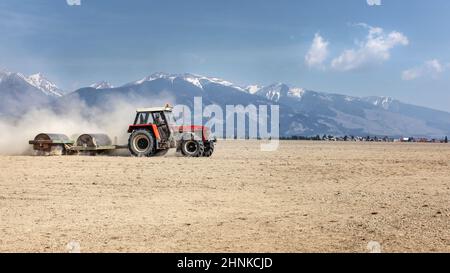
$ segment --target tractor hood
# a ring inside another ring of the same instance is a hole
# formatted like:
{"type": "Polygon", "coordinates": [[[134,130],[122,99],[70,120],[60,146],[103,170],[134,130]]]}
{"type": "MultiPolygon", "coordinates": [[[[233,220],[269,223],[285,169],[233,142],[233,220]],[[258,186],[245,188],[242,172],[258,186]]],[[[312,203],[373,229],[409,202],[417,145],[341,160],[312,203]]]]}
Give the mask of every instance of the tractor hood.
{"type": "Polygon", "coordinates": [[[195,125],[187,125],[183,126],[174,126],[174,131],[181,134],[182,133],[194,133],[199,136],[201,136],[203,140],[209,140],[211,136],[210,128],[205,126],[195,125]]]}
{"type": "Polygon", "coordinates": [[[175,130],[179,132],[191,132],[198,131],[209,130],[209,128],[204,126],[194,125],[190,125],[186,126],[187,125],[183,126],[174,126],[175,130]]]}

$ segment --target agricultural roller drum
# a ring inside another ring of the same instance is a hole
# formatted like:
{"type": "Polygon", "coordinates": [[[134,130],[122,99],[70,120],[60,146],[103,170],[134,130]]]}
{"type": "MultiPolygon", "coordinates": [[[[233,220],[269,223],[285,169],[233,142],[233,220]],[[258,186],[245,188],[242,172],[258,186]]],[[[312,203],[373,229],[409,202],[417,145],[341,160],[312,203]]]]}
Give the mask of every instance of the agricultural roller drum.
{"type": "Polygon", "coordinates": [[[33,140],[29,141],[29,144],[33,145],[33,148],[35,155],[45,156],[46,155],[66,155],[71,153],[70,149],[73,145],[75,141],[70,140],[69,137],[63,134],[45,133],[41,133],[36,136],[33,140]]]}
{"type": "Polygon", "coordinates": [[[104,134],[83,134],[78,137],[76,142],[76,146],[71,147],[70,150],[78,152],[83,155],[94,155],[103,153],[117,149],[117,146],[112,144],[112,140],[108,135],[104,134]]]}

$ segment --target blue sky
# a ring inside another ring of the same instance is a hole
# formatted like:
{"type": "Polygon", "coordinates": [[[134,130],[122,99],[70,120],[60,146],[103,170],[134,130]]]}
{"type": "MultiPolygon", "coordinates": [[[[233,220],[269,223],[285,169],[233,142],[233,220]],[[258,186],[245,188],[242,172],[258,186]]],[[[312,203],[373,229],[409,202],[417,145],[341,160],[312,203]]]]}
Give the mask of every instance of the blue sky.
{"type": "Polygon", "coordinates": [[[42,72],[64,89],[71,90],[103,80],[119,85],[159,71],[174,73],[188,72],[223,78],[241,85],[283,82],[313,90],[340,93],[359,96],[376,95],[391,96],[407,102],[450,111],[450,0],[421,1],[417,0],[381,0],[381,5],[368,5],[367,0],[311,0],[307,1],[291,0],[266,1],[262,0],[128,0],[81,0],[81,6],[69,6],[65,0],[1,0],[0,5],[0,67],[27,74],[42,72]]]}

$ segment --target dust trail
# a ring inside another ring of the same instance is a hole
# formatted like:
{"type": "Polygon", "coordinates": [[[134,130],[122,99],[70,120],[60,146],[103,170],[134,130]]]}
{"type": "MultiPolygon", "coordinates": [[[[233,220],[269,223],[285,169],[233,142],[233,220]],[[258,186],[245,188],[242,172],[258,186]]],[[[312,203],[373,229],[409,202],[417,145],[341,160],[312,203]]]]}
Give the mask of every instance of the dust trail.
{"type": "Polygon", "coordinates": [[[113,141],[117,137],[118,144],[126,144],[128,137],[127,129],[129,124],[133,122],[136,108],[143,107],[161,106],[168,102],[174,101],[169,98],[160,99],[150,98],[138,100],[133,103],[126,99],[118,97],[114,98],[112,96],[105,104],[109,107],[91,107],[86,105],[83,101],[75,99],[61,111],[61,109],[57,110],[53,107],[39,108],[35,108],[31,109],[19,117],[0,117],[0,155],[24,155],[31,154],[31,146],[27,143],[40,133],[60,133],[65,134],[71,138],[75,138],[83,133],[104,133],[109,135],[113,141]]]}

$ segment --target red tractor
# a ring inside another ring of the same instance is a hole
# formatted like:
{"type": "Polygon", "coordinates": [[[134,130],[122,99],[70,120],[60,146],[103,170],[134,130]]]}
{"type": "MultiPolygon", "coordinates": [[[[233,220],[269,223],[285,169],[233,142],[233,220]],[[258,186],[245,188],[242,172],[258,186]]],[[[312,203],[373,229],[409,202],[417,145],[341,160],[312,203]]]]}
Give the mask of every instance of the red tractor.
{"type": "Polygon", "coordinates": [[[129,135],[128,147],[132,155],[140,157],[144,157],[161,156],[166,154],[170,148],[175,148],[185,156],[190,157],[210,157],[214,151],[215,138],[211,136],[209,127],[195,125],[187,126],[177,126],[172,113],[172,108],[168,105],[165,107],[138,109],[133,125],[130,125],[128,130],[129,135]]]}

